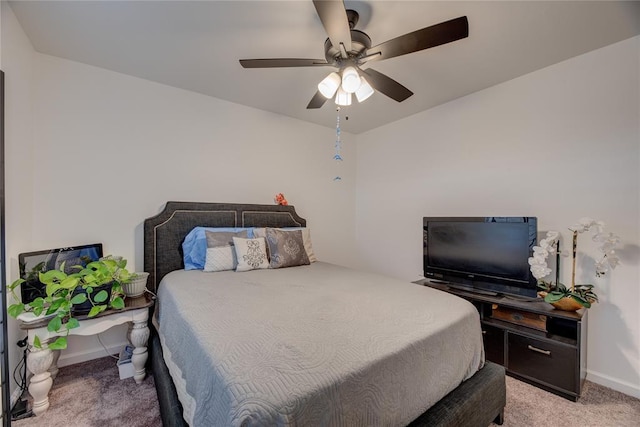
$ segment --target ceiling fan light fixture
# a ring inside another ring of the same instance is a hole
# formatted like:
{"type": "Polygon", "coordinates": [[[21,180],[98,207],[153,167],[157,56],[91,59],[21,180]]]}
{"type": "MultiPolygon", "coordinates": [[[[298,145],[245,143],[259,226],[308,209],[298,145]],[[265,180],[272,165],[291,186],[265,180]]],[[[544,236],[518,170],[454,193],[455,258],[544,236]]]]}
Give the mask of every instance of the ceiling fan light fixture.
{"type": "Polygon", "coordinates": [[[374,92],[374,90],[364,77],[360,77],[361,81],[360,87],[356,90],[355,94],[358,101],[359,102],[361,103],[370,97],[374,92]]]}
{"type": "Polygon", "coordinates": [[[347,106],[351,105],[352,101],[352,94],[348,92],[347,92],[341,87],[340,87],[337,92],[335,100],[335,103],[340,106],[347,106]]]}
{"type": "Polygon", "coordinates": [[[341,79],[337,72],[333,72],[326,77],[318,84],[318,89],[321,94],[328,99],[333,97],[336,92],[340,86],[341,82],[341,79]]]}
{"type": "Polygon", "coordinates": [[[351,94],[357,91],[361,84],[361,79],[356,69],[352,66],[348,66],[343,70],[342,75],[342,84],[341,86],[343,90],[351,94]]]}

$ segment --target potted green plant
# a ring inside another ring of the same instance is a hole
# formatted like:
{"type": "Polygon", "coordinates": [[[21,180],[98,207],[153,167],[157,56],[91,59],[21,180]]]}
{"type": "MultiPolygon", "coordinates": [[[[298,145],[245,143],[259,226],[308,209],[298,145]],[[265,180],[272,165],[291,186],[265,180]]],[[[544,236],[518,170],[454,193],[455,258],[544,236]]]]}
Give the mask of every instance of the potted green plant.
{"type": "MultiPolygon", "coordinates": [[[[79,322],[75,315],[86,314],[89,318],[94,317],[109,308],[118,309],[124,308],[124,302],[122,290],[122,284],[130,280],[131,275],[126,268],[127,261],[118,257],[107,257],[97,261],[90,262],[84,266],[79,265],[66,267],[63,262],[59,269],[55,269],[39,273],[39,279],[46,287],[46,297],[39,297],[27,304],[18,302],[9,306],[8,313],[16,319],[22,312],[32,312],[36,316],[52,316],[49,321],[47,327],[49,331],[54,332],[66,331],[66,335],[58,337],[54,342],[49,344],[49,348],[53,350],[65,349],[67,345],[67,337],[70,330],[79,326],[79,322]]],[[[15,289],[26,281],[18,279],[8,287],[15,300],[19,302],[15,289]]],[[[34,340],[34,347],[41,348],[41,343],[37,335],[34,340]]]]}
{"type": "Polygon", "coordinates": [[[559,281],[559,258],[560,254],[559,235],[558,231],[549,231],[544,239],[540,240],[539,245],[533,247],[533,256],[529,259],[530,269],[533,275],[538,281],[539,294],[544,300],[558,309],[568,311],[575,311],[582,308],[590,308],[593,303],[599,301],[592,284],[575,284],[577,245],[578,234],[591,230],[595,231],[592,239],[600,245],[599,250],[603,255],[595,264],[595,274],[597,278],[603,276],[609,271],[614,269],[620,262],[615,250],[621,239],[617,235],[604,231],[604,222],[582,217],[579,222],[568,229],[572,232],[572,265],[571,286],[567,287],[559,281]],[[547,263],[547,257],[551,254],[556,254],[556,269],[555,282],[543,279],[552,272],[547,263]]]}

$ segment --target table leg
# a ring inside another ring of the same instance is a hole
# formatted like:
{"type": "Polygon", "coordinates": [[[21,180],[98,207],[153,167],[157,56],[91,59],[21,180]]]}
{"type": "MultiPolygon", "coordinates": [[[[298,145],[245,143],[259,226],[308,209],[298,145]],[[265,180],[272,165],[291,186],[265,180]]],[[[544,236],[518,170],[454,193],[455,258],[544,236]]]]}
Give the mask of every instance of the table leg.
{"type": "Polygon", "coordinates": [[[51,377],[51,373],[48,370],[53,362],[54,358],[53,353],[45,343],[41,349],[31,347],[27,357],[27,362],[29,370],[34,374],[31,378],[28,389],[33,399],[33,405],[32,410],[35,415],[40,415],[46,411],[49,407],[49,403],[48,394],[52,386],[53,381],[51,377]]]}
{"type": "Polygon", "coordinates": [[[53,355],[53,360],[51,366],[48,370],[50,372],[52,380],[56,380],[55,379],[59,371],[57,364],[60,356],[61,351],[59,350],[54,350],[52,351],[53,355]]]}
{"type": "Polygon", "coordinates": [[[129,339],[134,347],[132,358],[132,362],[135,369],[134,379],[138,385],[144,380],[146,374],[145,371],[145,365],[148,357],[147,348],[147,343],[150,333],[150,331],[147,325],[147,319],[142,320],[134,320],[132,327],[129,331],[129,339]]]}

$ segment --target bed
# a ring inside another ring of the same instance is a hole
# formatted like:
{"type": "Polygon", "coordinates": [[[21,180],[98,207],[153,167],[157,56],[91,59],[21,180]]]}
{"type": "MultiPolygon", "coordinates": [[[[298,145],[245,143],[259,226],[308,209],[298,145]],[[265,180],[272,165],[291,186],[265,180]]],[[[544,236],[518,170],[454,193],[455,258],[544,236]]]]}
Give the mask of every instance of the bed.
{"type": "Polygon", "coordinates": [[[320,262],[288,268],[255,270],[239,273],[230,270],[212,273],[184,269],[182,243],[193,227],[266,227],[281,228],[306,227],[306,221],[290,206],[184,202],[168,202],[161,213],[144,221],[144,270],[150,273],[148,288],[159,295],[149,353],[164,426],[197,425],[366,425],[487,426],[493,421],[501,425],[506,398],[504,368],[485,361],[476,310],[467,302],[447,294],[400,281],[320,262]]]}

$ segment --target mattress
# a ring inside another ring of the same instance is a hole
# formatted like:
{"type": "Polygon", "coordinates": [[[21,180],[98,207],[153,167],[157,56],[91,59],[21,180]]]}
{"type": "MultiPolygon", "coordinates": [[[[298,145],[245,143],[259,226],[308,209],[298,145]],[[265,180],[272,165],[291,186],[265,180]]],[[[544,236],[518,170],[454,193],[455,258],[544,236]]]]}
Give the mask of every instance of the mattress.
{"type": "Polygon", "coordinates": [[[192,426],[232,426],[297,425],[336,426],[406,425],[476,372],[485,363],[478,313],[469,302],[441,291],[378,275],[366,273],[318,261],[308,266],[238,272],[175,271],[165,276],[159,287],[156,321],[165,360],[183,406],[185,420],[192,426]]]}

